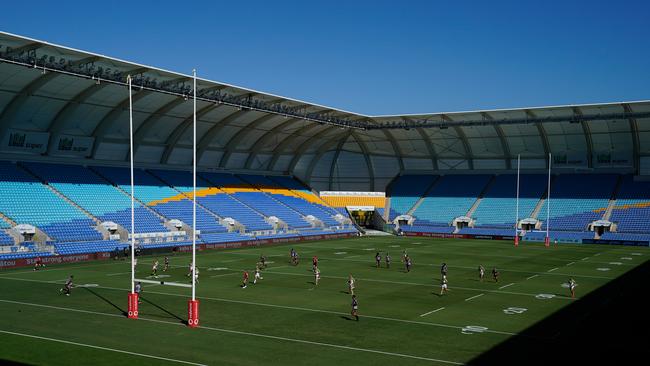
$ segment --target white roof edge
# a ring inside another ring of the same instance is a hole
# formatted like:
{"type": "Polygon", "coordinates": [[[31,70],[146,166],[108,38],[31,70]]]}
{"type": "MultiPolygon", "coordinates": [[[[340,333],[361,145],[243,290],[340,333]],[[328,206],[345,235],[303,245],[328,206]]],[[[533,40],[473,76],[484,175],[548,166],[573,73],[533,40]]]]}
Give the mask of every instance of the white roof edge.
{"type": "MultiPolygon", "coordinates": [[[[388,118],[417,117],[436,116],[444,114],[449,115],[489,112],[503,112],[527,110],[550,109],[577,107],[591,107],[624,104],[650,103],[650,99],[646,100],[630,101],[608,102],[581,104],[553,105],[549,106],[521,107],[512,108],[484,109],[461,111],[422,113],[386,115],[366,115],[361,113],[330,107],[315,103],[292,98],[226,83],[197,77],[196,79],[204,82],[213,83],[239,89],[245,91],[283,99],[289,101],[302,104],[307,104],[314,107],[322,108],[342,113],[350,114],[359,117],[374,119],[388,118]]],[[[50,46],[60,48],[74,52],[82,53],[136,66],[150,69],[156,71],[177,75],[183,77],[192,78],[192,75],[182,73],[151,66],[107,56],[102,54],[77,49],[53,43],[0,30],[0,35],[5,35],[17,38],[40,43],[50,46]]]]}
{"type": "MultiPolygon", "coordinates": [[[[103,58],[110,60],[128,64],[138,67],[147,68],[156,71],[177,75],[183,77],[192,78],[192,75],[182,73],[151,66],[104,55],[98,53],[82,50],[53,43],[33,38],[7,32],[0,30],[0,35],[5,35],[34,42],[75,52],[103,58]]],[[[369,116],[359,113],[331,107],[322,105],[315,103],[287,97],[244,87],[239,86],[223,82],[197,77],[197,81],[202,81],[239,89],[245,91],[268,96],[285,99],[285,100],[302,104],[307,104],[311,106],[327,109],[334,111],[368,118],[369,116]]]]}
{"type": "Polygon", "coordinates": [[[483,112],[487,113],[492,112],[507,112],[528,110],[551,109],[579,107],[587,107],[610,106],[625,104],[629,104],[650,103],[650,99],[646,100],[626,101],[611,102],[591,103],[576,104],[558,105],[543,106],[524,107],[489,109],[468,110],[466,111],[440,112],[411,114],[389,115],[383,115],[369,116],[369,118],[389,118],[412,117],[419,117],[445,115],[462,114],[479,113],[483,112]]]}

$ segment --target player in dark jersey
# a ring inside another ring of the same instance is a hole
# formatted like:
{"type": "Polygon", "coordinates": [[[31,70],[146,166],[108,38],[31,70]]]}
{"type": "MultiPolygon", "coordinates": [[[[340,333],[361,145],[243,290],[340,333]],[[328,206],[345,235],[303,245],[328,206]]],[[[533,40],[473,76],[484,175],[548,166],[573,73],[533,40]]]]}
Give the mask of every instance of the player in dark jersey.
{"type": "Polygon", "coordinates": [[[318,266],[318,258],[317,256],[313,256],[312,261],[312,270],[315,272],[317,270],[318,266]]]}
{"type": "Polygon", "coordinates": [[[390,268],[391,258],[389,252],[387,252],[385,259],[386,263],[386,267],[389,268],[390,268]]]}
{"type": "Polygon", "coordinates": [[[352,308],[351,312],[351,316],[355,318],[357,322],[358,320],[359,322],[358,309],[358,302],[356,296],[357,295],[352,295],[352,302],[351,306],[352,308]]]}
{"type": "Polygon", "coordinates": [[[571,297],[574,298],[575,298],[575,288],[577,285],[576,281],[572,278],[570,278],[568,282],[569,288],[571,293],[571,297]]]}
{"type": "Polygon", "coordinates": [[[142,303],[140,295],[142,291],[142,287],[141,282],[137,282],[135,286],[134,292],[138,294],[138,303],[140,304],[142,303]]]}
{"type": "Polygon", "coordinates": [[[164,259],[164,267],[163,272],[166,272],[169,268],[170,263],[169,260],[168,256],[165,256],[164,259]]]}
{"type": "Polygon", "coordinates": [[[249,279],[249,275],[247,271],[244,271],[242,285],[241,287],[243,288],[247,288],[248,281],[249,279]]]}
{"type": "Polygon", "coordinates": [[[36,258],[34,266],[34,271],[38,270],[42,268],[45,268],[45,265],[44,265],[41,257],[40,256],[36,258]]]}
{"type": "Polygon", "coordinates": [[[405,262],[406,272],[410,272],[411,266],[412,266],[412,262],[410,256],[407,255],[405,259],[405,262]]]}
{"type": "Polygon", "coordinates": [[[377,252],[375,256],[376,266],[378,268],[380,268],[381,261],[381,257],[379,252],[377,252]]]}
{"type": "Polygon", "coordinates": [[[442,263],[441,270],[441,274],[442,276],[446,276],[448,272],[448,267],[446,263],[442,263]]]}
{"type": "Polygon", "coordinates": [[[65,284],[64,283],[64,287],[60,289],[60,293],[67,295],[65,296],[70,296],[71,292],[71,288],[73,287],[73,275],[70,275],[65,284]]]}
{"type": "Polygon", "coordinates": [[[493,278],[495,282],[498,282],[499,273],[496,268],[497,267],[493,267],[492,272],[493,278]]]}
{"type": "Polygon", "coordinates": [[[260,255],[260,263],[262,268],[267,268],[266,257],[264,255],[260,255]]]}

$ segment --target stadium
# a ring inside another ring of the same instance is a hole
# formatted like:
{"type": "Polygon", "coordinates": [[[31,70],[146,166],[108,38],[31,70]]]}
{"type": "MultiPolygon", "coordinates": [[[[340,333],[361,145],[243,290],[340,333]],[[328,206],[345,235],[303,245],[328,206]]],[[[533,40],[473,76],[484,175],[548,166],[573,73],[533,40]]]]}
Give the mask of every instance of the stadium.
{"type": "Polygon", "coordinates": [[[647,354],[640,338],[621,332],[617,326],[644,327],[648,317],[628,308],[648,305],[630,294],[645,287],[650,240],[650,101],[637,101],[421,114],[369,116],[169,71],[0,31],[0,309],[4,319],[0,334],[0,360],[18,364],[251,364],[256,361],[271,364],[497,364],[546,363],[569,347],[602,362],[647,354]],[[75,275],[70,296],[56,296],[70,275],[75,275]],[[351,292],[359,298],[359,317],[350,316],[351,292]],[[189,299],[200,303],[200,317],[187,314],[189,299]],[[137,282],[141,287],[137,304],[126,303],[137,282]],[[240,280],[245,270],[252,275],[248,286],[240,280]],[[610,333],[617,332],[619,341],[606,342],[610,333]],[[477,267],[485,267],[486,279],[478,277],[477,267]]]}

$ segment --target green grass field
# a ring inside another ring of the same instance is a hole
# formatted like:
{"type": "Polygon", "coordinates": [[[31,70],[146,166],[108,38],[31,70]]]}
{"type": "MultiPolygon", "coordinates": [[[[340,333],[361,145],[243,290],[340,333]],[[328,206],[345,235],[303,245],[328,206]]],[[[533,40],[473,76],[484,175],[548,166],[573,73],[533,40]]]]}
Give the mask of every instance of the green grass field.
{"type": "MultiPolygon", "coordinates": [[[[350,239],[196,253],[201,276],[197,289],[200,306],[201,327],[193,330],[185,326],[190,288],[145,283],[138,321],[124,318],[130,286],[129,262],[114,260],[52,266],[40,271],[25,268],[0,271],[0,360],[29,364],[66,365],[74,364],[113,365],[175,364],[238,365],[336,364],[375,365],[460,364],[467,363],[577,301],[648,260],[648,248],[589,245],[563,245],[547,248],[540,244],[524,243],[515,249],[510,242],[382,237],[350,239]],[[243,269],[252,273],[261,253],[271,262],[257,285],[240,288],[243,269]],[[350,320],[350,299],[346,282],[349,273],[356,277],[361,321],[350,320]],[[440,296],[440,264],[449,263],[449,294],[440,296]],[[390,251],[393,261],[391,268],[375,268],[374,253],[390,251]],[[310,258],[315,255],[319,257],[322,278],[319,287],[314,286],[310,258]],[[69,298],[59,294],[60,286],[71,273],[77,286],[69,298]],[[405,249],[413,259],[412,272],[406,273],[399,258],[405,249]],[[565,284],[571,276],[577,281],[577,299],[571,299],[565,284]],[[301,263],[295,267],[287,262],[291,246],[301,255],[301,263]],[[486,267],[486,281],[479,282],[477,265],[486,267]],[[490,271],[495,265],[501,273],[498,283],[493,282],[490,271]]],[[[161,280],[188,283],[187,272],[190,254],[171,256],[172,269],[161,280]]],[[[148,278],[153,260],[164,258],[160,256],[140,256],[136,278],[148,278]]],[[[547,341],[566,330],[555,327],[547,330],[547,341]]]]}

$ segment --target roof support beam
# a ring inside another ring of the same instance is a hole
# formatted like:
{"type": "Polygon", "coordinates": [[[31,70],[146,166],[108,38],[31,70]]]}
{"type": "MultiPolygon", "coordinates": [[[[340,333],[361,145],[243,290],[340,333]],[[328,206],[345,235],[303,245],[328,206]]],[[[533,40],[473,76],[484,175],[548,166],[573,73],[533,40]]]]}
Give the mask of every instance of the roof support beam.
{"type": "Polygon", "coordinates": [[[276,136],[279,132],[283,131],[289,127],[289,126],[298,122],[306,123],[304,120],[297,118],[291,118],[279,124],[253,142],[251,152],[248,157],[245,164],[244,169],[250,169],[253,162],[260,151],[272,137],[276,136]]]}
{"type": "MultiPolygon", "coordinates": [[[[0,114],[0,131],[5,131],[6,134],[8,129],[12,122],[12,116],[18,111],[22,109],[24,105],[34,93],[35,93],[50,82],[63,75],[59,73],[46,73],[38,77],[28,84],[15,94],[11,100],[6,105],[0,114]]],[[[95,56],[94,56],[78,60],[74,64],[80,64],[92,61],[98,58],[95,56]]]]}
{"type": "MultiPolygon", "coordinates": [[[[288,172],[293,173],[295,168],[303,153],[316,141],[329,132],[338,127],[334,126],[330,126],[318,132],[306,140],[293,151],[293,157],[290,163],[288,168],[288,172]]],[[[276,155],[279,157],[280,149],[279,151],[280,146],[278,147],[274,153],[274,157],[275,161],[270,162],[274,164],[269,166],[269,168],[273,168],[274,165],[277,160],[276,155]]],[[[291,139],[292,138],[288,138],[283,141],[283,144],[291,139]]],[[[321,147],[327,144],[327,141],[325,144],[321,145],[321,147]]],[[[335,135],[340,136],[341,134],[335,135]]]]}
{"type": "MultiPolygon", "coordinates": [[[[544,158],[548,167],[549,161],[549,155],[551,152],[549,139],[543,126],[541,123],[537,122],[535,125],[538,131],[544,150],[544,158]]],[[[529,110],[525,110],[526,115],[532,119],[537,119],[537,117],[533,111],[529,110]]]]}
{"type": "MultiPolygon", "coordinates": [[[[192,126],[193,120],[193,114],[191,114],[177,126],[167,138],[165,145],[166,146],[161,157],[160,163],[168,163],[169,158],[173,150],[176,146],[178,142],[188,128],[192,126]]],[[[197,122],[204,116],[210,112],[222,106],[222,104],[210,104],[197,111],[197,122]]]]}
{"type": "MultiPolygon", "coordinates": [[[[370,190],[373,191],[375,190],[375,177],[374,166],[368,150],[367,146],[363,140],[353,131],[350,132],[352,136],[360,147],[363,153],[367,167],[369,176],[370,184],[370,190]]],[[[404,170],[403,169],[403,164],[400,156],[400,169],[404,170]]]]}
{"type": "MultiPolygon", "coordinates": [[[[315,167],[325,153],[329,151],[331,147],[337,144],[341,146],[347,141],[351,134],[350,129],[345,131],[334,135],[326,141],[317,149],[313,158],[312,158],[308,167],[304,178],[310,183],[311,183],[312,174],[315,167]]],[[[295,156],[296,163],[301,158],[302,154],[297,152],[295,156]]],[[[292,160],[292,166],[290,166],[289,172],[293,172],[294,165],[292,160]]],[[[333,174],[333,165],[330,169],[330,174],[333,174]]],[[[337,160],[340,151],[336,155],[337,160]]],[[[337,151],[341,149],[339,148],[337,151]]]]}
{"type": "MultiPolygon", "coordinates": [[[[335,169],[342,147],[347,140],[347,137],[340,140],[338,144],[336,149],[335,154],[330,165],[329,180],[329,185],[328,189],[331,191],[335,190],[333,181],[335,169]]],[[[309,166],[307,178],[311,184],[311,179],[312,173],[316,163],[317,163],[317,159],[314,158],[309,166]]]]}
{"type": "Polygon", "coordinates": [[[416,128],[416,130],[420,135],[424,141],[432,161],[432,165],[434,170],[438,170],[439,169],[437,157],[437,154],[433,143],[429,136],[425,133],[424,129],[420,128],[416,128]]]}
{"type": "MultiPolygon", "coordinates": [[[[495,123],[494,128],[500,140],[502,146],[502,150],[504,155],[505,165],[506,169],[510,170],[512,168],[511,163],[512,158],[510,150],[505,135],[501,126],[495,123]]],[[[493,120],[492,116],[485,112],[480,112],[484,119],[489,120],[493,120]]]]}
{"type": "Polygon", "coordinates": [[[573,112],[576,117],[580,120],[581,126],[585,137],[587,149],[587,166],[591,169],[593,166],[593,144],[592,137],[589,126],[587,121],[582,120],[583,115],[581,110],[577,107],[572,107],[573,112]]]}
{"type": "Polygon", "coordinates": [[[251,111],[247,109],[243,109],[241,110],[237,110],[216,123],[206,131],[197,143],[197,162],[200,161],[204,153],[208,147],[215,137],[217,137],[224,127],[228,125],[231,122],[239,118],[246,113],[251,111]]]}
{"type": "MultiPolygon", "coordinates": [[[[635,118],[629,118],[630,131],[632,136],[633,152],[633,166],[635,174],[640,174],[640,147],[639,134],[638,123],[635,118]]],[[[629,104],[623,103],[622,106],[626,113],[634,113],[629,104]]]]}
{"type": "MultiPolygon", "coordinates": [[[[455,125],[453,127],[458,137],[460,138],[466,153],[465,159],[467,160],[468,164],[468,168],[474,170],[473,157],[472,150],[467,137],[461,127],[455,125]]],[[[453,122],[451,118],[445,114],[442,114],[441,117],[444,121],[453,122]]]]}
{"type": "MultiPolygon", "coordinates": [[[[273,114],[267,114],[259,118],[258,118],[245,127],[244,127],[233,136],[229,141],[224,148],[225,152],[220,160],[219,167],[225,167],[233,152],[241,141],[244,141],[244,138],[248,135],[250,131],[254,130],[260,125],[274,118],[278,118],[280,116],[273,114]]],[[[249,153],[249,157],[253,153],[249,153]]]]}
{"type": "MultiPolygon", "coordinates": [[[[273,151],[273,155],[271,159],[268,164],[267,170],[273,170],[274,167],[281,154],[287,146],[289,146],[295,139],[303,134],[323,125],[314,123],[310,123],[295,131],[285,138],[281,143],[277,145],[273,151]]],[[[297,162],[298,157],[294,155],[294,157],[291,162],[288,170],[290,173],[297,162]]],[[[332,126],[329,127],[322,130],[324,131],[331,130],[332,126]]],[[[310,139],[306,140],[310,142],[310,139]]]]}
{"type": "MultiPolygon", "coordinates": [[[[400,171],[403,171],[404,169],[403,153],[393,134],[390,131],[386,130],[382,130],[382,131],[388,140],[389,140],[398,160],[400,171]]],[[[356,133],[354,138],[358,140],[358,136],[356,133]]]]}

